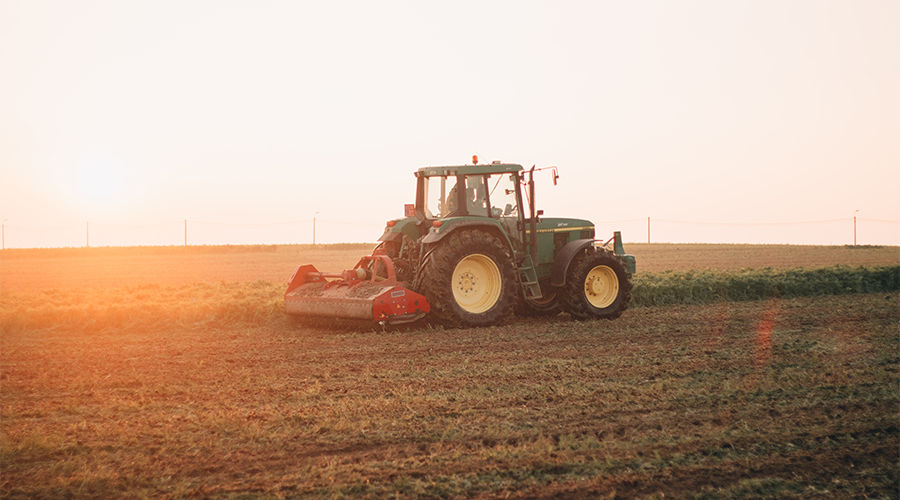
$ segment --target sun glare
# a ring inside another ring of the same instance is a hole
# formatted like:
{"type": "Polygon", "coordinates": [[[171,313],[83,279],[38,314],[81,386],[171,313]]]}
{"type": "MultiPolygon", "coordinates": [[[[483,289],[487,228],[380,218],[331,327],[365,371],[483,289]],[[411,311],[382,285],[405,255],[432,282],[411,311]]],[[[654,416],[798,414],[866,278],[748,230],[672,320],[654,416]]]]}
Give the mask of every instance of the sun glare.
{"type": "Polygon", "coordinates": [[[108,206],[121,200],[124,194],[127,178],[126,171],[119,161],[106,154],[98,154],[90,157],[80,164],[75,173],[74,186],[77,191],[78,197],[88,203],[108,206]]]}

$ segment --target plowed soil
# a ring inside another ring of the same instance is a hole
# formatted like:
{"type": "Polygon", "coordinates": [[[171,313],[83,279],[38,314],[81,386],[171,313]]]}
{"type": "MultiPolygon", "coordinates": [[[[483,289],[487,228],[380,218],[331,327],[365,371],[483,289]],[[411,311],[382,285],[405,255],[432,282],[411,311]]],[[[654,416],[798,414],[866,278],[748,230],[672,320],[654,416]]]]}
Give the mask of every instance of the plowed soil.
{"type": "Polygon", "coordinates": [[[503,327],[462,330],[326,330],[303,327],[238,329],[214,328],[161,331],[126,330],[83,333],[44,331],[0,336],[2,451],[0,493],[5,498],[776,498],[898,498],[900,296],[881,294],[629,310],[617,321],[576,322],[563,317],[515,322],[503,327]]]}

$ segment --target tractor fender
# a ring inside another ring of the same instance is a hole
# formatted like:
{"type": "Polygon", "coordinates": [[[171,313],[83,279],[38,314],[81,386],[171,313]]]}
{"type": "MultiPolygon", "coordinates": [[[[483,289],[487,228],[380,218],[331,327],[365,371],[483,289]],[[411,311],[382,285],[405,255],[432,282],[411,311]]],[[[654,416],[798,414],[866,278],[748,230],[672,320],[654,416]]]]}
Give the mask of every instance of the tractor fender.
{"type": "Polygon", "coordinates": [[[558,253],[554,261],[551,272],[551,285],[555,287],[561,287],[565,285],[567,272],[569,266],[571,262],[579,253],[588,248],[593,249],[594,239],[581,239],[567,243],[558,253]]]}
{"type": "Polygon", "coordinates": [[[466,229],[484,229],[488,231],[492,234],[502,236],[498,239],[509,249],[511,255],[514,255],[513,245],[503,227],[495,219],[485,218],[472,218],[449,221],[445,221],[444,225],[439,228],[434,228],[426,235],[422,241],[423,244],[430,244],[437,243],[449,234],[457,230],[466,229]]]}
{"type": "Polygon", "coordinates": [[[377,241],[380,242],[393,242],[400,243],[404,235],[400,232],[393,232],[385,231],[377,241]]]}
{"type": "Polygon", "coordinates": [[[408,218],[397,219],[388,222],[388,224],[385,228],[383,234],[379,237],[377,241],[382,242],[401,242],[404,235],[415,241],[420,236],[420,222],[414,217],[406,217],[408,218]]]}

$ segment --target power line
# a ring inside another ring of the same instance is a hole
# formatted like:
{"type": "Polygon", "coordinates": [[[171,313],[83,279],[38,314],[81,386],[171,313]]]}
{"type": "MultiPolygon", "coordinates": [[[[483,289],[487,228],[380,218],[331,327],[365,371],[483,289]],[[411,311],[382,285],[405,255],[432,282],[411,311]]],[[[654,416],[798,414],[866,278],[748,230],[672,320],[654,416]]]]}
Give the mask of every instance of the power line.
{"type": "MultiPolygon", "coordinates": [[[[811,221],[783,222],[722,222],[688,221],[654,218],[653,221],[675,224],[720,226],[781,226],[827,224],[841,222],[852,221],[852,218],[811,221]]],[[[277,227],[303,224],[312,222],[312,219],[283,222],[267,223],[236,223],[189,220],[186,221],[191,224],[210,225],[228,227],[277,227]]],[[[120,229],[161,227],[176,225],[182,225],[183,221],[165,223],[138,225],[129,225],[92,223],[93,227],[122,228],[120,229]]],[[[49,227],[34,227],[5,224],[6,228],[34,231],[50,231],[85,227],[81,224],[49,227]]],[[[336,224],[372,226],[383,226],[383,223],[376,223],[341,221],[322,219],[317,219],[318,221],[336,224]]],[[[645,222],[645,218],[611,221],[599,221],[594,224],[615,224],[639,222],[645,222]]],[[[860,221],[896,224],[900,224],[900,220],[871,219],[867,218],[856,218],[860,221]]]]}
{"type": "Polygon", "coordinates": [[[143,228],[160,227],[176,225],[180,225],[183,223],[180,221],[176,222],[155,224],[141,225],[119,225],[103,224],[95,223],[94,226],[97,227],[120,228],[126,229],[135,228],[143,228]]]}
{"type": "Polygon", "coordinates": [[[646,221],[646,219],[642,218],[640,219],[619,220],[615,221],[605,221],[597,222],[594,224],[619,224],[623,223],[642,222],[646,221]]]}
{"type": "MultiPolygon", "coordinates": [[[[381,223],[355,221],[341,221],[313,218],[283,222],[259,223],[241,223],[198,221],[186,219],[182,221],[153,224],[132,225],[92,223],[94,228],[100,228],[118,230],[136,230],[184,225],[184,244],[188,245],[188,224],[203,226],[214,226],[224,228],[246,229],[261,228],[274,228],[303,225],[313,222],[313,230],[315,234],[315,220],[329,224],[375,227],[384,227],[381,223]]],[[[856,228],[856,221],[861,222],[883,224],[900,224],[900,220],[872,219],[855,217],[838,219],[788,222],[723,222],[689,221],[666,219],[651,219],[657,223],[683,225],[729,227],[780,227],[822,225],[827,224],[854,222],[854,239],[856,228]]],[[[34,227],[11,225],[4,224],[4,238],[6,229],[20,230],[24,232],[45,232],[81,229],[85,229],[85,243],[88,247],[90,243],[90,222],[81,224],[47,227],[34,227]]],[[[646,222],[648,242],[650,242],[650,226],[651,218],[645,218],[608,221],[598,221],[594,225],[615,225],[641,223],[646,222]]]]}
{"type": "Polygon", "coordinates": [[[683,221],[654,218],[653,221],[658,222],[663,222],[676,224],[699,225],[726,226],[778,226],[801,225],[806,225],[825,224],[839,222],[852,221],[852,218],[815,221],[791,222],[748,223],[712,222],[683,221]]]}
{"type": "Polygon", "coordinates": [[[84,224],[79,224],[66,226],[48,227],[34,227],[16,226],[5,224],[4,223],[4,227],[8,228],[28,230],[29,231],[46,231],[68,229],[76,228],[80,228],[84,227],[84,224]]]}
{"type": "Polygon", "coordinates": [[[335,221],[322,219],[316,219],[320,221],[338,224],[355,225],[376,226],[383,227],[384,223],[375,223],[353,222],[335,221]]]}
{"type": "Polygon", "coordinates": [[[882,220],[876,219],[858,218],[859,221],[877,222],[880,223],[889,223],[900,224],[900,221],[896,220],[882,220]]]}
{"type": "Polygon", "coordinates": [[[276,227],[296,225],[307,223],[312,221],[312,219],[307,219],[305,220],[295,221],[275,223],[232,223],[206,222],[203,221],[187,220],[187,222],[192,224],[211,225],[227,227],[276,227]]]}
{"type": "MultiPolygon", "coordinates": [[[[722,222],[688,221],[654,218],[653,221],[677,224],[729,226],[761,226],[784,225],[804,225],[823,224],[852,221],[853,218],[834,219],[828,220],[788,222],[722,222]]],[[[267,223],[236,223],[189,220],[186,221],[192,224],[212,225],[230,227],[273,227],[295,225],[309,223],[312,219],[283,222],[267,223]]],[[[143,228],[160,227],[183,224],[183,221],[170,222],[154,224],[132,225],[92,223],[93,227],[124,228],[143,228]]],[[[6,228],[40,231],[58,230],[84,227],[83,224],[47,227],[34,227],[5,224],[6,228]]],[[[383,226],[383,223],[377,223],[342,221],[322,219],[317,219],[318,221],[338,224],[376,226],[383,226]]],[[[607,221],[599,221],[595,224],[606,224],[644,222],[645,218],[633,219],[607,221]]],[[[900,224],[900,220],[872,219],[859,217],[858,221],[900,224]]]]}

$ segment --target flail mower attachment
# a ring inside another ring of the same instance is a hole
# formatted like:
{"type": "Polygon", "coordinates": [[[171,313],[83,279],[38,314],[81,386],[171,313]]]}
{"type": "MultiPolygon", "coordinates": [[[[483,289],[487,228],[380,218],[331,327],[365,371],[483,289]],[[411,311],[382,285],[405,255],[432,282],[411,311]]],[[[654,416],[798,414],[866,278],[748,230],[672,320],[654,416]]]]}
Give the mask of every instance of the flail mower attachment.
{"type": "Polygon", "coordinates": [[[284,297],[285,309],[288,314],[322,317],[373,320],[379,323],[397,324],[415,321],[423,317],[431,310],[425,297],[404,287],[397,281],[392,260],[386,255],[364,256],[353,269],[337,273],[324,273],[317,271],[313,265],[302,265],[295,269],[284,297]],[[380,269],[384,269],[385,276],[379,276],[380,269]]]}

